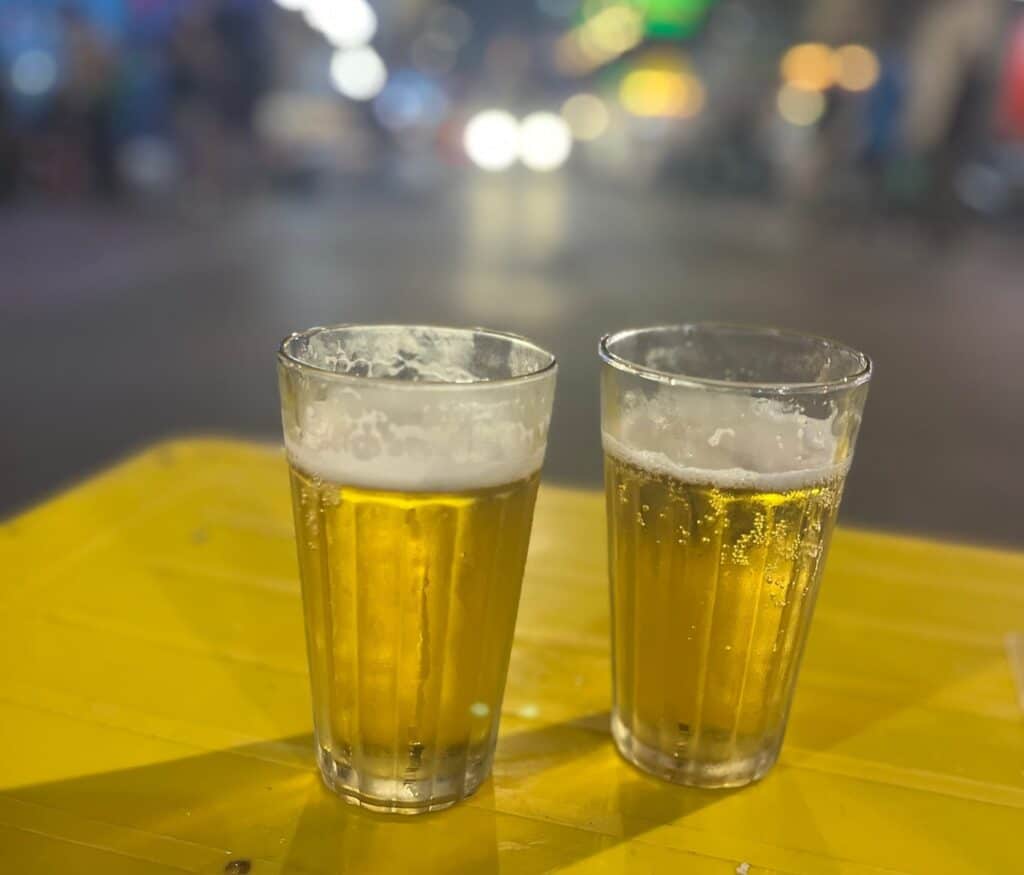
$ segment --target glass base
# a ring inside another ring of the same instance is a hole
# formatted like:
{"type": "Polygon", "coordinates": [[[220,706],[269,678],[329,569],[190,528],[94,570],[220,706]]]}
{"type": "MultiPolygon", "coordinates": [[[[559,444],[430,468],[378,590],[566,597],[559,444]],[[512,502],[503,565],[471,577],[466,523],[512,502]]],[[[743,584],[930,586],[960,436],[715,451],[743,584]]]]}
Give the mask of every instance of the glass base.
{"type": "Polygon", "coordinates": [[[734,788],[744,786],[758,780],[768,772],[777,760],[778,750],[774,744],[751,755],[724,760],[706,761],[675,756],[647,745],[636,739],[614,713],[611,720],[611,731],[617,748],[622,757],[637,768],[651,775],[677,784],[710,789],[734,788]]]}
{"type": "Polygon", "coordinates": [[[359,770],[352,764],[336,760],[327,749],[318,746],[317,758],[323,780],[328,788],[350,804],[378,813],[413,815],[444,810],[472,795],[489,775],[492,761],[490,757],[475,760],[466,758],[457,761],[464,767],[456,773],[418,777],[408,775],[397,778],[374,775],[366,768],[359,770]]]}

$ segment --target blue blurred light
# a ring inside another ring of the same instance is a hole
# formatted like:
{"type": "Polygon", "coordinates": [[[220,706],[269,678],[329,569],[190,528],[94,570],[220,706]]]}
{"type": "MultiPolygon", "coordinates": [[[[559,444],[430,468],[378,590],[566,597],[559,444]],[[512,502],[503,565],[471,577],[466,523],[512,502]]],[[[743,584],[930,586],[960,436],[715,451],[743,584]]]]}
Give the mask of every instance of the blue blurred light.
{"type": "Polygon", "coordinates": [[[374,102],[374,113],[382,125],[394,131],[401,131],[419,127],[435,127],[443,121],[449,110],[449,100],[443,88],[434,80],[412,69],[400,69],[393,74],[384,89],[374,102]]]}
{"type": "Polygon", "coordinates": [[[58,69],[56,60],[52,54],[41,49],[30,49],[16,56],[11,66],[11,84],[15,92],[24,97],[42,97],[56,85],[58,69]]]}

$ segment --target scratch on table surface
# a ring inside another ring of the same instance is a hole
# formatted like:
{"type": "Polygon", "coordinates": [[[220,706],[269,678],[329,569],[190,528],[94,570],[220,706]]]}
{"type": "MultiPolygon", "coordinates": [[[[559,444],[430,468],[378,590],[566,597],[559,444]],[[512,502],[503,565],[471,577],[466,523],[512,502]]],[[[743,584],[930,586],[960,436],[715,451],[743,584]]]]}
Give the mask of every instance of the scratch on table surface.
{"type": "Polygon", "coordinates": [[[1006,637],[1006,649],[1011,671],[1015,682],[1018,700],[1021,710],[1024,711],[1024,632],[1009,632],[1006,637]]]}
{"type": "Polygon", "coordinates": [[[497,848],[499,852],[516,851],[525,851],[535,846],[544,844],[544,840],[538,840],[526,842],[521,842],[512,840],[498,841],[497,848]]]}

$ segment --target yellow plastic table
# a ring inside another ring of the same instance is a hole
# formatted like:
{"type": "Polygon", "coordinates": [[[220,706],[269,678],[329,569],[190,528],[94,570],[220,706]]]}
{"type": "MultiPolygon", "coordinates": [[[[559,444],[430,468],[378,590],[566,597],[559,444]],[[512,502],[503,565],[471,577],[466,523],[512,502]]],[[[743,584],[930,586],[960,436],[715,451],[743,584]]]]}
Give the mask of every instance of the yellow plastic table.
{"type": "Polygon", "coordinates": [[[323,788],[315,772],[301,611],[285,463],[280,451],[233,441],[191,440],[161,444],[0,527],[0,866],[3,875],[209,873],[601,872],[982,873],[1024,872],[1024,725],[1005,644],[1008,633],[1024,628],[1024,555],[843,529],[835,536],[782,760],[763,782],[738,791],[696,791],[649,779],[618,758],[609,737],[609,632],[602,500],[598,492],[541,488],[493,776],[473,798],[444,813],[393,819],[351,808],[323,788]]]}

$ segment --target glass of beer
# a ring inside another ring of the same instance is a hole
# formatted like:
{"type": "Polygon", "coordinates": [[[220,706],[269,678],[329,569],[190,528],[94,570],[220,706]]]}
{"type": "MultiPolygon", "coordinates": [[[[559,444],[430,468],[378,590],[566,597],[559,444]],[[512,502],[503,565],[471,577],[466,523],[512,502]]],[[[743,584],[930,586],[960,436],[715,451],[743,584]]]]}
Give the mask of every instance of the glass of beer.
{"type": "Polygon", "coordinates": [[[692,324],[622,331],[602,338],[602,432],[605,466],[613,651],[613,737],[622,756],[642,770],[674,782],[705,787],[735,787],[762,778],[778,757],[827,550],[866,399],[872,369],[868,357],[835,341],[777,330],[721,324],[692,324]]]}
{"type": "Polygon", "coordinates": [[[418,813],[443,809],[474,793],[491,768],[540,471],[545,451],[556,376],[555,357],[524,338],[492,331],[434,327],[338,325],[295,333],[283,341],[278,358],[284,437],[290,470],[319,766],[327,786],[354,804],[381,812],[418,813]]]}

